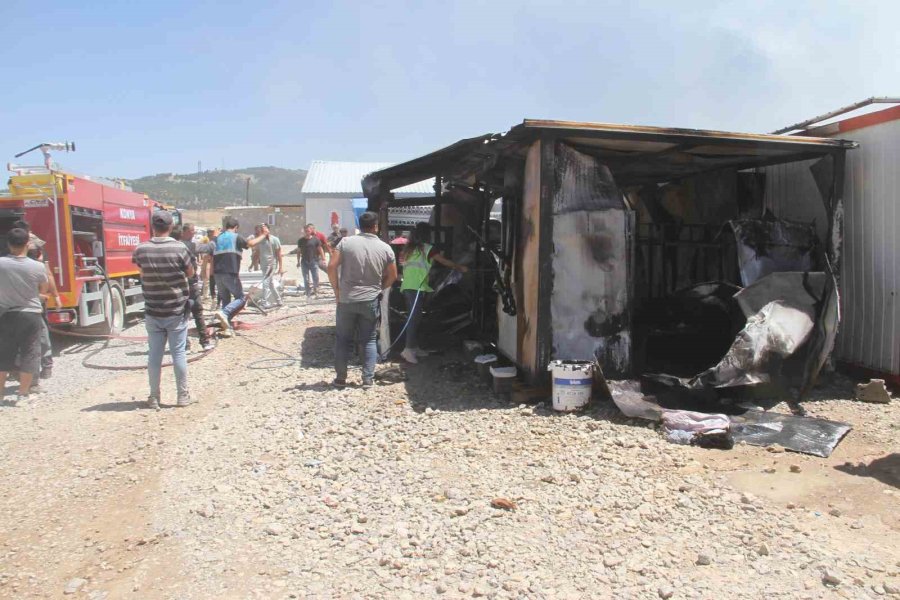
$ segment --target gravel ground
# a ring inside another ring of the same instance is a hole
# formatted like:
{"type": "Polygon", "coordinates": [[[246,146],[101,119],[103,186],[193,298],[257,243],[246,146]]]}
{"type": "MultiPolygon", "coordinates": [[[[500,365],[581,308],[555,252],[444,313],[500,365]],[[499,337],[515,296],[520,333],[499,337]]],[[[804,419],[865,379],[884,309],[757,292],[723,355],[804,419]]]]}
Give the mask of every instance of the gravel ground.
{"type": "MultiPolygon", "coordinates": [[[[63,353],[44,399],[29,408],[0,411],[0,532],[0,597],[50,597],[131,598],[863,598],[891,597],[900,587],[900,547],[897,543],[900,476],[900,404],[870,405],[851,401],[852,382],[836,376],[805,405],[811,414],[849,421],[855,427],[829,460],[741,445],[728,452],[667,444],[653,426],[621,417],[612,406],[599,403],[583,414],[556,415],[544,405],[515,405],[496,400],[453,347],[409,369],[384,364],[380,370],[406,379],[369,389],[332,390],[333,304],[325,298],[309,307],[293,299],[277,324],[241,331],[191,368],[192,390],[201,403],[187,409],[143,410],[144,373],[90,371],[80,367],[86,348],[63,353]]],[[[103,350],[103,360],[138,361],[139,344],[103,350]]]]}

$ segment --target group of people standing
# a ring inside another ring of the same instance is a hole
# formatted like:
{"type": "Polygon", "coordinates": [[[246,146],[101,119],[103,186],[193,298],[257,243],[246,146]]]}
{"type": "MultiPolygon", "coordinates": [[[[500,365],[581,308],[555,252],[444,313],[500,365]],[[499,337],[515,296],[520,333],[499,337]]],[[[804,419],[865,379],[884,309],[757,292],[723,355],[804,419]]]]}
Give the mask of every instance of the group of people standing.
{"type": "MultiPolygon", "coordinates": [[[[204,279],[216,288],[219,326],[227,330],[231,320],[248,302],[239,276],[243,250],[259,249],[259,268],[267,273],[283,273],[282,244],[264,225],[259,225],[250,239],[238,234],[239,223],[231,216],[223,220],[223,231],[197,243],[194,226],[188,223],[176,229],[171,213],[160,209],[151,215],[152,238],[136,247],[132,259],[140,272],[145,303],[145,326],[148,337],[149,407],[159,408],[162,358],[168,344],[174,368],[177,392],[176,406],[187,406],[196,401],[189,392],[187,371],[188,319],[194,318],[202,349],[210,350],[212,342],[204,319],[202,301],[204,279]]],[[[355,341],[363,344],[362,387],[372,387],[378,355],[376,341],[382,294],[399,279],[394,249],[378,237],[378,215],[369,211],[359,217],[360,234],[351,235],[336,226],[328,239],[309,223],[297,245],[297,263],[302,271],[308,296],[318,295],[318,270],[326,269],[336,302],[335,388],[347,386],[348,361],[355,341]]],[[[9,371],[20,369],[19,399],[27,397],[34,375],[40,372],[41,356],[42,298],[57,296],[47,265],[28,255],[35,250],[26,228],[14,228],[7,236],[10,256],[0,257],[0,338],[6,340],[0,346],[0,391],[5,384],[9,371]]],[[[409,310],[403,359],[415,364],[423,352],[418,345],[417,331],[426,295],[433,291],[428,284],[430,270],[435,262],[464,273],[468,269],[443,257],[429,242],[432,230],[424,223],[414,230],[399,257],[405,271],[401,287],[409,310]]]]}
{"type": "MultiPolygon", "coordinates": [[[[149,344],[148,371],[150,392],[147,406],[160,408],[160,374],[163,355],[167,343],[171,353],[177,388],[176,406],[187,406],[194,402],[188,387],[186,353],[188,346],[188,315],[193,317],[202,349],[207,351],[212,345],[202,305],[204,279],[216,292],[216,321],[222,332],[229,332],[232,319],[245,307],[249,297],[245,292],[239,275],[244,250],[255,250],[258,268],[264,273],[262,305],[269,306],[280,301],[274,293],[272,275],[284,273],[281,240],[270,232],[266,224],[257,225],[252,237],[246,238],[238,233],[239,223],[234,217],[223,218],[223,229],[205,240],[195,241],[195,227],[188,223],[177,229],[170,213],[161,210],[153,213],[151,220],[153,237],[136,248],[132,260],[140,269],[145,301],[145,324],[149,344]]],[[[318,269],[325,268],[324,252],[327,248],[334,258],[334,251],[326,238],[310,224],[306,226],[302,244],[298,243],[298,265],[303,268],[307,279],[307,295],[317,295],[318,269]]]]}
{"type": "Polygon", "coordinates": [[[0,264],[0,398],[5,392],[5,386],[10,373],[16,373],[19,381],[18,393],[12,403],[21,404],[28,401],[30,395],[39,389],[34,383],[34,377],[50,378],[52,365],[52,351],[46,314],[47,301],[52,298],[58,307],[61,303],[52,273],[43,259],[43,241],[32,233],[27,222],[18,220],[6,236],[6,247],[1,249],[0,264]]]}

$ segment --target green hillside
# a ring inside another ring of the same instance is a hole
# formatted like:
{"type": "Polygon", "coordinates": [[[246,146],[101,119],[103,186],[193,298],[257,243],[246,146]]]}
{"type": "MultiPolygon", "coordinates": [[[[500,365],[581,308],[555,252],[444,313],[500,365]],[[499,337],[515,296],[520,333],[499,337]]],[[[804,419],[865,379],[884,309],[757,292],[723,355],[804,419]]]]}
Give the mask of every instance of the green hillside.
{"type": "Polygon", "coordinates": [[[247,169],[203,171],[199,173],[181,174],[168,173],[142,177],[128,182],[135,191],[142,192],[159,201],[173,204],[181,208],[197,209],[241,205],[245,204],[246,182],[250,177],[250,204],[256,205],[297,203],[307,171],[270,167],[252,167],[247,169]]]}

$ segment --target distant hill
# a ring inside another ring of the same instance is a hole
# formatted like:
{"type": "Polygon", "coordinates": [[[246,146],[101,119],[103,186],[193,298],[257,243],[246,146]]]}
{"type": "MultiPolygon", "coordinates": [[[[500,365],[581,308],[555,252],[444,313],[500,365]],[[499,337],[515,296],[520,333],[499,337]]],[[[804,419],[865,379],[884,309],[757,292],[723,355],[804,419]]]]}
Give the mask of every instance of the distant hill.
{"type": "Polygon", "coordinates": [[[173,204],[180,208],[198,209],[240,205],[245,203],[247,178],[251,177],[250,190],[250,204],[257,205],[295,203],[299,201],[300,191],[308,171],[269,167],[252,167],[247,169],[205,171],[198,173],[180,174],[168,173],[142,177],[127,182],[135,191],[143,193],[158,201],[173,204]]]}

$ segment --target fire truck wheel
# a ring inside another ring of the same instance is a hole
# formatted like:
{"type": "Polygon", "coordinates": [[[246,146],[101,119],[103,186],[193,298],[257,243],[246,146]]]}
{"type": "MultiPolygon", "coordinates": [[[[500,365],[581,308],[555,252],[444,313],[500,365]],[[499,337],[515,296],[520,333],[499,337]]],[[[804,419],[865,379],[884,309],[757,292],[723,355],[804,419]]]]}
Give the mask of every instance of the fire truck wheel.
{"type": "Polygon", "coordinates": [[[121,288],[118,284],[114,283],[110,286],[104,284],[100,287],[103,294],[103,304],[107,317],[106,321],[89,327],[85,327],[85,333],[100,335],[115,335],[119,333],[124,329],[125,313],[125,305],[124,294],[121,288]]]}
{"type": "Polygon", "coordinates": [[[124,329],[125,321],[125,300],[123,291],[119,285],[113,283],[108,305],[109,308],[108,319],[110,334],[116,334],[120,332],[124,329]]]}

